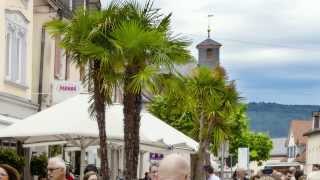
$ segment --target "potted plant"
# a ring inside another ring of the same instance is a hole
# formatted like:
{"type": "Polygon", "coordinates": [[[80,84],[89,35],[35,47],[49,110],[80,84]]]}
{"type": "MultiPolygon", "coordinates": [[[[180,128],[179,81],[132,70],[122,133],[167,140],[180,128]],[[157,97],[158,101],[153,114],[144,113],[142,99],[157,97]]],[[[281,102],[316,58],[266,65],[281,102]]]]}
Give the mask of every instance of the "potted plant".
{"type": "Polygon", "coordinates": [[[47,165],[48,159],[46,154],[44,153],[41,154],[36,156],[32,156],[30,163],[30,167],[31,175],[34,176],[38,176],[38,179],[41,179],[46,177],[47,175],[47,165]]]}
{"type": "Polygon", "coordinates": [[[15,149],[4,148],[0,148],[0,164],[7,164],[13,167],[19,171],[21,173],[22,173],[24,165],[25,165],[25,161],[24,157],[18,155],[15,149]]]}

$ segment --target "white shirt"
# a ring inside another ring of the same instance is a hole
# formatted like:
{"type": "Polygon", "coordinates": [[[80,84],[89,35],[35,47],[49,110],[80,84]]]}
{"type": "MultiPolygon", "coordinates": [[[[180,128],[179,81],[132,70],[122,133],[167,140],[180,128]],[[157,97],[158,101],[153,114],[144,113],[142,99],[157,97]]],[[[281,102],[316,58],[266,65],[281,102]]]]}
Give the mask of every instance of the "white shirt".
{"type": "Polygon", "coordinates": [[[213,174],[211,174],[208,179],[209,180],[219,180],[221,179],[217,176],[213,174]]]}

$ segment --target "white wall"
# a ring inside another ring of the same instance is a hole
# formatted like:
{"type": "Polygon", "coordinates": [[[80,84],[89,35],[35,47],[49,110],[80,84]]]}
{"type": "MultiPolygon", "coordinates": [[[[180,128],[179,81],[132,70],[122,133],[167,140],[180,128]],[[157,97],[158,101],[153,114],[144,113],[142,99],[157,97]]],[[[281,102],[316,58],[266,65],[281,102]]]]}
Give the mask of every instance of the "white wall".
{"type": "Polygon", "coordinates": [[[308,173],[312,171],[312,165],[315,164],[320,164],[320,134],[313,134],[308,137],[307,147],[306,162],[305,168],[306,167],[305,171],[308,173]]]}

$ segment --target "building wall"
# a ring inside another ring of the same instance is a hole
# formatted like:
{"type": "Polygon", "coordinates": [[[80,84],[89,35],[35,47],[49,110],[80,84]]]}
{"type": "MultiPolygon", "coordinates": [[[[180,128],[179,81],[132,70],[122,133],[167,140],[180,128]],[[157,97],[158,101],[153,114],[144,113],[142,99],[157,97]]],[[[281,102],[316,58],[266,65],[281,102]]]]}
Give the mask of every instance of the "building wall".
{"type": "Polygon", "coordinates": [[[36,109],[36,105],[31,102],[31,96],[32,76],[31,78],[32,70],[32,47],[33,35],[32,31],[33,23],[33,0],[1,0],[0,3],[0,113],[5,115],[19,118],[23,118],[30,115],[34,113],[36,109]],[[22,19],[26,21],[25,29],[26,31],[26,37],[25,62],[22,67],[23,67],[25,72],[23,77],[25,81],[23,85],[6,80],[7,64],[7,44],[6,40],[7,24],[6,15],[8,12],[12,13],[16,15],[22,19]]]}
{"type": "MultiPolygon", "coordinates": [[[[44,24],[52,19],[57,16],[56,12],[51,8],[50,8],[49,4],[42,0],[36,0],[34,10],[34,22],[33,33],[38,35],[34,37],[33,48],[33,75],[32,73],[33,80],[32,87],[33,91],[32,100],[34,103],[38,103],[39,87],[40,69],[41,49],[42,29],[44,24]]],[[[50,95],[50,82],[53,82],[54,77],[53,75],[55,48],[55,43],[54,39],[50,37],[46,31],[44,40],[45,44],[44,51],[43,74],[42,79],[43,77],[43,95],[44,99],[50,95]]]]}
{"type": "MultiPolygon", "coordinates": [[[[45,42],[44,55],[42,83],[43,84],[42,95],[42,109],[52,105],[53,100],[52,91],[54,81],[67,81],[78,82],[80,79],[80,75],[79,70],[72,61],[71,59],[67,59],[66,53],[60,48],[59,43],[59,37],[52,37],[45,29],[45,42]]],[[[33,48],[34,55],[33,66],[33,79],[32,88],[35,93],[33,94],[32,99],[34,103],[38,102],[40,70],[41,52],[41,36],[43,25],[47,22],[54,19],[60,18],[55,10],[48,4],[46,0],[35,0],[34,15],[34,34],[38,34],[34,39],[33,48]]]]}
{"type": "Polygon", "coordinates": [[[320,164],[320,134],[313,134],[308,137],[307,148],[307,153],[305,169],[306,172],[309,173],[312,171],[312,165],[315,164],[320,164]]]}
{"type": "Polygon", "coordinates": [[[6,42],[5,38],[6,26],[6,20],[5,11],[10,10],[19,12],[29,21],[27,25],[27,44],[32,43],[32,31],[33,19],[32,21],[33,13],[33,1],[29,0],[26,7],[23,3],[24,0],[2,0],[0,6],[0,22],[1,26],[0,31],[0,64],[0,78],[0,92],[4,92],[10,94],[28,99],[31,99],[31,78],[32,56],[32,46],[27,46],[27,61],[26,76],[27,74],[26,81],[26,87],[21,87],[5,82],[6,60],[6,42]]]}

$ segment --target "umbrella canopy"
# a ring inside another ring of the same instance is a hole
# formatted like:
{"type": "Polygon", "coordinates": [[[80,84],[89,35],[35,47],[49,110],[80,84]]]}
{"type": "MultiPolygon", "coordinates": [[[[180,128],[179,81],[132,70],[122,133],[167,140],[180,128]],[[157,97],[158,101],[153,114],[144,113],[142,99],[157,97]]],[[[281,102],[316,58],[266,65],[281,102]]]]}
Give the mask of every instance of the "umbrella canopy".
{"type": "Polygon", "coordinates": [[[0,114],[0,129],[4,128],[16,122],[19,122],[20,120],[21,119],[12,118],[14,117],[5,116],[0,114]]]}
{"type": "MultiPolygon", "coordinates": [[[[91,118],[88,111],[89,105],[89,94],[80,94],[40,112],[1,130],[0,137],[15,138],[21,140],[26,144],[30,144],[47,142],[51,142],[90,139],[97,139],[98,135],[98,127],[96,121],[91,118]]],[[[141,142],[148,142],[163,143],[174,148],[186,148],[193,151],[197,149],[197,143],[193,140],[144,110],[141,114],[141,121],[140,136],[141,142]]],[[[106,110],[106,126],[107,138],[110,140],[123,140],[123,106],[119,104],[108,106],[106,110]]]]}

